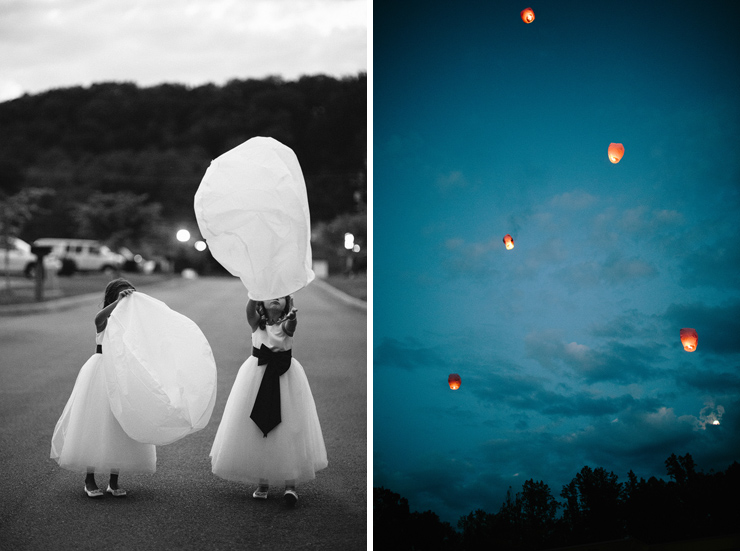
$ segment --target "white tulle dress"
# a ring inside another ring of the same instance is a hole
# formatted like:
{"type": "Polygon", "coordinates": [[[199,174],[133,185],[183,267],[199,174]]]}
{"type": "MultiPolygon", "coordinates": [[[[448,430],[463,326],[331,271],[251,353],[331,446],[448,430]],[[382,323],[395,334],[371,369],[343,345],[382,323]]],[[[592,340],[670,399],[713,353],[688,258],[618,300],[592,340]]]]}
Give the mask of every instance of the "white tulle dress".
{"type": "MultiPolygon", "coordinates": [[[[327,467],[328,463],[324,441],[313,397],[303,367],[295,358],[291,359],[290,367],[280,378],[281,422],[265,436],[250,416],[266,366],[258,366],[258,357],[250,356],[240,367],[229,397],[211,450],[212,470],[215,475],[228,480],[258,484],[265,478],[270,484],[281,484],[288,480],[299,482],[314,479],[316,472],[327,467]]],[[[285,333],[281,324],[256,330],[252,334],[252,347],[259,348],[264,344],[275,352],[292,349],[293,338],[285,333]]]]}
{"type": "MultiPolygon", "coordinates": [[[[96,352],[82,367],[77,377],[74,387],[62,414],[55,427],[51,444],[51,458],[56,460],[61,467],[72,471],[83,472],[154,473],[156,468],[156,449],[154,445],[137,442],[127,435],[111,411],[106,386],[106,379],[102,364],[103,355],[96,352]]],[[[103,341],[104,331],[96,335],[96,344],[101,345],[103,341]]]]}

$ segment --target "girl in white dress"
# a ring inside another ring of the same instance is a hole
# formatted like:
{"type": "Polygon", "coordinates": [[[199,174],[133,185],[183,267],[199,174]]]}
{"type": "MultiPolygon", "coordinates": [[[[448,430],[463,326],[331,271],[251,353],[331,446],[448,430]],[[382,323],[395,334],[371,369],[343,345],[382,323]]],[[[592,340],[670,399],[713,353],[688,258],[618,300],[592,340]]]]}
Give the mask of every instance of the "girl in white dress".
{"type": "Polygon", "coordinates": [[[118,486],[118,472],[131,472],[154,473],[156,468],[156,449],[154,445],[141,443],[132,439],[125,433],[110,409],[102,361],[103,357],[102,342],[109,315],[123,299],[135,291],[130,282],[120,278],[110,282],[105,289],[103,309],[95,316],[97,351],[81,368],[70,397],[54,430],[51,446],[51,456],[64,469],[86,473],[84,491],[90,497],[100,497],[104,495],[95,482],[95,472],[110,472],[110,480],[106,491],[117,497],[124,497],[127,492],[118,486]]]}
{"type": "Polygon", "coordinates": [[[252,496],[257,499],[267,499],[269,485],[285,483],[284,499],[287,505],[293,506],[297,501],[296,483],[316,478],[314,473],[328,466],[325,446],[315,405],[303,367],[292,355],[292,342],[297,323],[297,309],[293,307],[292,298],[288,297],[256,302],[249,299],[246,309],[246,316],[252,332],[253,353],[240,368],[230,394],[210,453],[213,473],[224,479],[260,485],[252,496]]]}

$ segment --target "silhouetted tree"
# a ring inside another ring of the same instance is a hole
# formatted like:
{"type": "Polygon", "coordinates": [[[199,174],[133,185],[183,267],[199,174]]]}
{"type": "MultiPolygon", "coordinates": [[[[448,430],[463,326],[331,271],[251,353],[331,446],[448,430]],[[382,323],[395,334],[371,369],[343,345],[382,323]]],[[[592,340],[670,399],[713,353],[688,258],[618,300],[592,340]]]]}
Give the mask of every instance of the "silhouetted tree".
{"type": "Polygon", "coordinates": [[[387,489],[381,487],[373,489],[373,538],[374,546],[379,549],[398,550],[410,550],[412,546],[410,527],[411,527],[411,516],[409,511],[408,500],[387,489]]]}
{"type": "Polygon", "coordinates": [[[574,535],[578,534],[582,542],[600,541],[624,537],[624,525],[622,517],[622,502],[621,498],[622,490],[616,475],[600,467],[593,469],[585,465],[572,481],[563,487],[561,494],[566,500],[564,515],[564,520],[574,535]]]}

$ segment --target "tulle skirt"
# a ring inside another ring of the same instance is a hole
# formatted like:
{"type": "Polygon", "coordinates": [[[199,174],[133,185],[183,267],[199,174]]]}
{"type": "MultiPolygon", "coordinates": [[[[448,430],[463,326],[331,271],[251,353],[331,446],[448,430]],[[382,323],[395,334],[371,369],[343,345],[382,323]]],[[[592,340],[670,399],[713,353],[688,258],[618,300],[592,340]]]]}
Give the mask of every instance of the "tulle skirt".
{"type": "Polygon", "coordinates": [[[105,375],[102,364],[102,354],[94,354],[81,368],[70,397],[54,430],[51,446],[51,458],[56,460],[60,466],[66,469],[79,472],[87,472],[154,473],[156,468],[156,449],[154,445],[141,443],[134,440],[125,433],[111,411],[107,393],[105,375]]]}
{"type": "Polygon", "coordinates": [[[282,484],[287,480],[304,481],[314,479],[316,472],[327,467],[328,463],[324,441],[315,405],[303,367],[297,360],[292,359],[290,369],[280,377],[281,423],[265,436],[250,417],[256,396],[266,367],[258,365],[258,359],[251,355],[240,368],[230,394],[210,453],[213,473],[224,479],[255,484],[266,478],[270,484],[282,484]]]}

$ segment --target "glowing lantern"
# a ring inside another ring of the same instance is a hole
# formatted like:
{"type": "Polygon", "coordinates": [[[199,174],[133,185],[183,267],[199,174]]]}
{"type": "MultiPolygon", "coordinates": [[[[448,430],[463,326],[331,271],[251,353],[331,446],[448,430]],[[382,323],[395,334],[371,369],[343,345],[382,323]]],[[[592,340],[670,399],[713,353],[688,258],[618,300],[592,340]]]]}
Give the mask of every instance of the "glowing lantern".
{"type": "Polygon", "coordinates": [[[450,389],[455,390],[459,389],[461,384],[461,377],[457,374],[450,374],[448,378],[448,382],[450,389]]]}
{"type": "Polygon", "coordinates": [[[507,234],[503,239],[503,241],[505,245],[507,250],[510,250],[514,248],[514,241],[511,235],[507,234]]]}
{"type": "Polygon", "coordinates": [[[608,156],[610,161],[614,164],[618,163],[621,159],[624,153],[624,146],[620,143],[610,143],[608,150],[608,156]]]}
{"type": "Polygon", "coordinates": [[[525,8],[527,9],[522,10],[521,15],[522,20],[526,23],[528,24],[534,21],[535,17],[534,11],[530,8],[525,8]]]}
{"type": "Polygon", "coordinates": [[[697,347],[698,341],[698,336],[696,330],[692,328],[682,328],[680,331],[680,338],[685,350],[691,352],[695,351],[697,347]]]}

